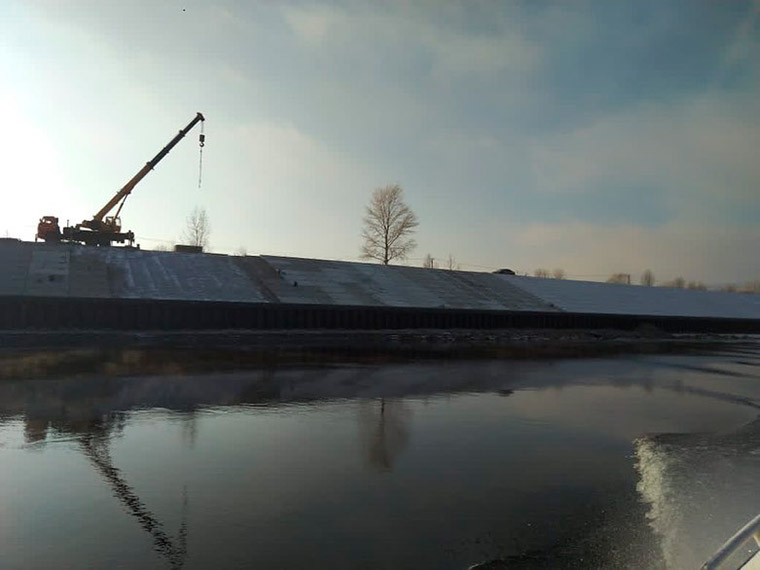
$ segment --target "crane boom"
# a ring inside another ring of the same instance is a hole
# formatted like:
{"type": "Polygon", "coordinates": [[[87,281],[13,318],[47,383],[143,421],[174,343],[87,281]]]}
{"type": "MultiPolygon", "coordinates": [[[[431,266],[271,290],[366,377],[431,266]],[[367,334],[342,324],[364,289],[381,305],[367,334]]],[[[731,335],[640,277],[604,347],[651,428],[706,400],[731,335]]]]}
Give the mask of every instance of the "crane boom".
{"type": "Polygon", "coordinates": [[[91,221],[92,225],[83,221],[82,225],[96,229],[94,226],[99,226],[103,219],[114,207],[117,203],[128,196],[134,188],[172,149],[198,122],[206,121],[202,113],[198,112],[188,125],[183,129],[151,160],[144,165],[142,169],[119,190],[110,201],[101,208],[93,217],[91,221]]]}

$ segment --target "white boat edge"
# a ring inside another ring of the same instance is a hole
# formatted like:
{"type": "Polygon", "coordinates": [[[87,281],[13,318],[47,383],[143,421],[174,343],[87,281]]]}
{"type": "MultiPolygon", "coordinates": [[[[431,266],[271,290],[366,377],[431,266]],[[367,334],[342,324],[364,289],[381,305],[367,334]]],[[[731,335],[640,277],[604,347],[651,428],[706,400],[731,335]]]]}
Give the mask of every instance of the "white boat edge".
{"type": "MultiPolygon", "coordinates": [[[[760,514],[759,514],[738,531],[729,539],[723,545],[702,567],[702,570],[718,570],[728,558],[733,555],[750,540],[754,538],[757,545],[760,546],[760,514]]],[[[760,551],[756,550],[750,557],[736,568],[742,570],[760,570],[760,551]]]]}

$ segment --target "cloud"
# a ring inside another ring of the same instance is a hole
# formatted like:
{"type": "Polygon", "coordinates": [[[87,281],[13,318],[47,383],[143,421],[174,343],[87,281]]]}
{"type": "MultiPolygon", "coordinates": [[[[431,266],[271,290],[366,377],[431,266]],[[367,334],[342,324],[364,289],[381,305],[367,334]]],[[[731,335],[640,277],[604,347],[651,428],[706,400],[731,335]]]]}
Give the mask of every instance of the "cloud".
{"type": "Polygon", "coordinates": [[[418,37],[420,41],[433,55],[432,76],[442,81],[472,77],[488,78],[492,74],[525,73],[540,62],[541,51],[537,45],[526,40],[516,29],[503,29],[500,34],[465,34],[454,32],[442,33],[438,30],[428,28],[420,31],[418,37]]]}
{"type": "Polygon", "coordinates": [[[753,63],[753,58],[757,56],[757,52],[760,47],[760,43],[757,38],[760,31],[760,0],[755,0],[747,6],[746,14],[737,29],[732,40],[726,49],[723,64],[729,68],[748,63],[753,63]]]}
{"type": "Polygon", "coordinates": [[[440,82],[475,76],[486,77],[490,74],[501,74],[508,71],[524,71],[537,63],[540,52],[538,44],[526,40],[518,26],[504,24],[488,32],[465,26],[462,20],[462,14],[455,10],[448,10],[448,18],[434,19],[429,14],[401,4],[394,6],[393,12],[380,5],[363,5],[350,8],[324,5],[289,5],[282,8],[284,20],[296,37],[311,47],[331,50],[334,54],[344,49],[343,58],[355,52],[372,55],[366,62],[371,63],[380,54],[390,55],[403,69],[405,58],[425,60],[424,66],[416,70],[440,82]]]}
{"type": "Polygon", "coordinates": [[[737,96],[714,92],[676,105],[648,105],[617,114],[599,117],[592,125],[561,134],[536,138],[531,144],[531,159],[536,191],[545,194],[561,193],[588,194],[604,187],[613,192],[622,186],[637,186],[660,189],[664,204],[678,211],[680,216],[695,218],[709,213],[723,221],[737,214],[737,210],[756,205],[758,197],[757,182],[760,178],[760,163],[756,155],[760,135],[753,119],[760,111],[760,105],[737,96]]]}
{"type": "MultiPolygon", "coordinates": [[[[546,111],[545,128],[583,125],[600,113],[608,113],[649,102],[669,103],[690,96],[713,84],[738,85],[756,73],[757,45],[750,50],[738,49],[737,53],[745,53],[727,74],[726,53],[737,37],[737,31],[746,23],[750,5],[747,1],[718,4],[707,2],[641,0],[637,2],[550,3],[545,9],[537,8],[525,24],[531,36],[546,45],[543,67],[535,74],[531,89],[541,95],[546,111]]],[[[749,42],[738,42],[746,49],[749,42]]],[[[753,34],[745,34],[746,40],[753,34]]]]}
{"type": "Polygon", "coordinates": [[[303,6],[284,6],[282,10],[286,23],[300,40],[310,44],[320,44],[340,30],[345,30],[348,25],[348,19],[344,13],[333,7],[315,4],[303,6]]]}

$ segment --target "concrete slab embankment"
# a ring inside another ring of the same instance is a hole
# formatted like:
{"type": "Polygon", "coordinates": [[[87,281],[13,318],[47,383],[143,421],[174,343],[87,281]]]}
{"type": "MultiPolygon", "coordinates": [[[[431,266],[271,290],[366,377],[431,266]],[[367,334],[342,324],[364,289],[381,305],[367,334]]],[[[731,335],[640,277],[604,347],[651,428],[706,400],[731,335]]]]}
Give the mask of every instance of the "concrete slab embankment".
{"type": "Polygon", "coordinates": [[[266,256],[235,257],[223,255],[144,251],[124,248],[97,248],[66,244],[40,244],[0,240],[0,329],[101,329],[120,330],[303,329],[498,328],[576,328],[632,330],[645,325],[669,332],[727,332],[750,333],[760,331],[760,296],[615,285],[361,263],[266,256]]]}
{"type": "Polygon", "coordinates": [[[712,317],[756,319],[760,319],[760,295],[725,292],[682,289],[666,287],[657,287],[565,280],[499,275],[500,278],[566,311],[579,313],[632,314],[641,314],[667,316],[712,317]]]}

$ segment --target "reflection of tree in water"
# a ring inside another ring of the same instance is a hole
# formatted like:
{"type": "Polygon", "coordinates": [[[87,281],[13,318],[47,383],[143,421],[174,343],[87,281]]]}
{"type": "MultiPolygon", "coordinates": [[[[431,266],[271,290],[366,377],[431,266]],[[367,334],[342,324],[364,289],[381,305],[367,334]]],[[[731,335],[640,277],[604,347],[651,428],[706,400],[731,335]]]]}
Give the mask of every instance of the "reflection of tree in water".
{"type": "Polygon", "coordinates": [[[198,423],[198,416],[196,411],[185,412],[183,416],[181,425],[182,441],[190,448],[194,447],[197,439],[198,423]]]}
{"type": "MultiPolygon", "coordinates": [[[[114,466],[109,449],[109,442],[114,435],[122,433],[126,423],[126,413],[120,412],[94,414],[91,407],[88,414],[85,407],[68,410],[65,406],[56,417],[48,415],[46,419],[27,415],[25,427],[25,438],[28,443],[44,442],[51,428],[59,433],[75,435],[83,453],[110,487],[113,494],[131,516],[136,518],[140,526],[151,536],[155,550],[166,559],[172,569],[183,568],[187,552],[187,490],[183,488],[182,514],[180,527],[176,540],[169,536],[164,529],[162,524],[146,506],[124,478],[120,470],[114,466]]],[[[195,438],[193,418],[188,418],[192,432],[191,439],[195,438]]]]}
{"type": "Polygon", "coordinates": [[[380,399],[361,402],[359,409],[359,424],[360,440],[368,465],[374,469],[384,472],[391,471],[396,460],[400,454],[407,446],[409,437],[409,425],[411,413],[402,400],[392,400],[380,399]]]}

